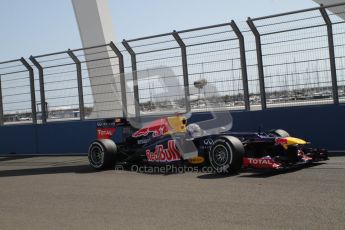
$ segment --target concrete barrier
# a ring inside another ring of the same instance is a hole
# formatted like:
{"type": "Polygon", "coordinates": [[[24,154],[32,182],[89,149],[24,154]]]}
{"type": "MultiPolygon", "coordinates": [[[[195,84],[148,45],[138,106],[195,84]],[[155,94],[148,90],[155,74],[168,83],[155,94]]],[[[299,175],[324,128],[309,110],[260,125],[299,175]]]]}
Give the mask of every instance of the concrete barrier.
{"type": "MultiPolygon", "coordinates": [[[[321,106],[300,107],[288,108],[278,108],[261,111],[235,112],[232,113],[234,121],[233,131],[258,131],[260,127],[262,131],[279,128],[287,130],[292,135],[306,139],[312,143],[314,147],[324,147],[330,150],[345,150],[345,106],[341,105],[337,106],[333,105],[323,105],[321,106]]],[[[49,123],[45,125],[22,125],[0,126],[0,154],[57,154],[80,153],[86,153],[90,142],[95,138],[95,134],[96,121],[73,121],[49,123]]],[[[193,122],[210,118],[210,113],[194,113],[188,122],[193,122]]]]}

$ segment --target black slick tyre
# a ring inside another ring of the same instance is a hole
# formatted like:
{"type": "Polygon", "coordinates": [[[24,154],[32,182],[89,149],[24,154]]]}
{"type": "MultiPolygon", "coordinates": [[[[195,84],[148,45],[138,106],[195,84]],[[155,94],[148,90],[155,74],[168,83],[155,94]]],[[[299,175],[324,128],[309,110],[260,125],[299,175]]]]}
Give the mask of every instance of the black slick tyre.
{"type": "Polygon", "coordinates": [[[214,143],[209,153],[209,160],[210,164],[216,173],[221,174],[226,174],[235,173],[239,171],[242,167],[244,152],[244,147],[242,143],[238,138],[231,136],[224,136],[218,138],[214,140],[214,143]]]}
{"type": "Polygon", "coordinates": [[[100,139],[93,142],[92,142],[89,148],[88,154],[88,158],[90,166],[95,169],[100,170],[108,169],[112,167],[114,167],[116,159],[117,148],[116,145],[112,140],[108,139],[100,139]]]}

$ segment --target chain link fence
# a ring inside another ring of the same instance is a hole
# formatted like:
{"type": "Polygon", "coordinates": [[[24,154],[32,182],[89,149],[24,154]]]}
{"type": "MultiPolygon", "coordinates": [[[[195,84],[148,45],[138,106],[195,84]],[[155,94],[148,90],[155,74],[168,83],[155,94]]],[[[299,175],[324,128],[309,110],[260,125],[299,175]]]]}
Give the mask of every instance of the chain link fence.
{"type": "Polygon", "coordinates": [[[23,123],[43,123],[55,121],[94,119],[118,116],[133,116],[137,117],[168,112],[193,112],[221,110],[257,110],[270,108],[345,103],[345,39],[344,34],[345,3],[343,3],[257,18],[249,18],[246,22],[236,23],[232,21],[228,23],[156,35],[97,46],[71,50],[8,61],[0,63],[0,124],[23,123]]]}

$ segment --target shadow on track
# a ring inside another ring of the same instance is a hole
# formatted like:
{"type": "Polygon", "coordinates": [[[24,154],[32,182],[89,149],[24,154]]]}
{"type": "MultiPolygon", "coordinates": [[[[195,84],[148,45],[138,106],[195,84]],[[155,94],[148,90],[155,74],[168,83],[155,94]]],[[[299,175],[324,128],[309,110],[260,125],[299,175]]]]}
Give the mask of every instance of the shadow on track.
{"type": "Polygon", "coordinates": [[[259,171],[261,170],[252,170],[248,172],[252,172],[252,174],[246,175],[240,175],[240,177],[255,178],[268,178],[274,176],[296,172],[300,170],[301,170],[314,167],[319,165],[326,164],[324,163],[312,163],[312,164],[296,166],[294,166],[290,168],[275,170],[259,171]]]}
{"type": "Polygon", "coordinates": [[[34,156],[1,156],[0,158],[0,162],[12,161],[13,160],[20,159],[24,159],[31,158],[34,156]]]}
{"type": "Polygon", "coordinates": [[[35,175],[58,174],[69,173],[93,173],[97,172],[88,165],[72,165],[74,166],[69,166],[49,167],[36,168],[18,169],[4,170],[0,170],[0,178],[3,177],[28,176],[35,175]]]}
{"type": "Polygon", "coordinates": [[[240,172],[232,174],[206,174],[198,176],[197,178],[202,179],[219,179],[236,176],[240,177],[255,178],[266,178],[283,174],[291,173],[304,169],[309,168],[320,165],[324,164],[326,163],[312,163],[314,164],[295,166],[290,168],[277,170],[258,170],[251,169],[241,170],[240,172]],[[243,173],[248,173],[248,172],[252,174],[240,175],[243,173]]]}
{"type": "MultiPolygon", "coordinates": [[[[98,173],[102,171],[99,171],[94,169],[85,162],[76,160],[71,160],[59,162],[22,162],[13,165],[12,162],[8,165],[7,164],[10,160],[31,158],[33,157],[27,156],[23,157],[8,157],[0,158],[0,162],[7,162],[3,165],[0,165],[0,178],[3,177],[28,176],[33,175],[58,174],[69,173],[98,173]],[[1,166],[19,166],[21,167],[30,166],[30,168],[9,169],[3,170],[1,166]]],[[[290,173],[298,171],[302,169],[310,168],[315,166],[325,164],[323,163],[312,163],[314,164],[297,166],[287,169],[265,171],[259,170],[242,170],[238,173],[234,174],[225,174],[207,173],[197,176],[198,179],[219,179],[236,176],[240,177],[255,178],[266,178],[283,174],[290,173]],[[244,175],[240,175],[245,172],[247,173],[244,175]],[[251,173],[248,176],[248,172],[251,173]]],[[[148,170],[144,171],[139,171],[133,170],[128,167],[124,166],[121,170],[131,172],[136,172],[140,174],[153,175],[160,175],[164,176],[188,173],[191,173],[187,171],[182,171],[166,170],[164,171],[150,170],[148,165],[148,170]]],[[[118,170],[115,166],[114,169],[110,169],[109,171],[114,170],[118,170]]]]}
{"type": "Polygon", "coordinates": [[[227,174],[221,174],[211,173],[207,173],[209,174],[205,174],[197,176],[198,179],[219,179],[231,177],[239,175],[239,173],[227,174]]]}
{"type": "Polygon", "coordinates": [[[200,172],[200,170],[195,168],[190,167],[186,167],[186,165],[180,163],[176,163],[174,164],[166,164],[168,165],[163,164],[159,165],[149,164],[132,164],[124,165],[122,164],[116,165],[115,170],[119,169],[128,172],[132,172],[140,174],[153,175],[158,175],[165,176],[183,174],[195,172],[200,172]]]}

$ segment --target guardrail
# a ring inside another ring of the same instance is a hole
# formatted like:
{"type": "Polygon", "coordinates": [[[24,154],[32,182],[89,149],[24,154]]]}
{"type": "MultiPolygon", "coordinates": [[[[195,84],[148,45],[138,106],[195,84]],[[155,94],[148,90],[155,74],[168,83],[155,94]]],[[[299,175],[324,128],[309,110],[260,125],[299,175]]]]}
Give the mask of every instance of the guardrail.
{"type": "Polygon", "coordinates": [[[102,45],[35,56],[31,56],[28,60],[23,58],[0,63],[0,125],[15,123],[42,123],[65,120],[102,118],[127,115],[140,116],[165,110],[182,111],[204,111],[221,109],[232,110],[264,110],[268,108],[300,106],[322,104],[337,104],[345,102],[345,35],[344,31],[345,3],[341,3],[257,18],[248,18],[247,22],[238,23],[233,22],[173,32],[135,39],[124,40],[118,44],[111,43],[102,45]]]}

